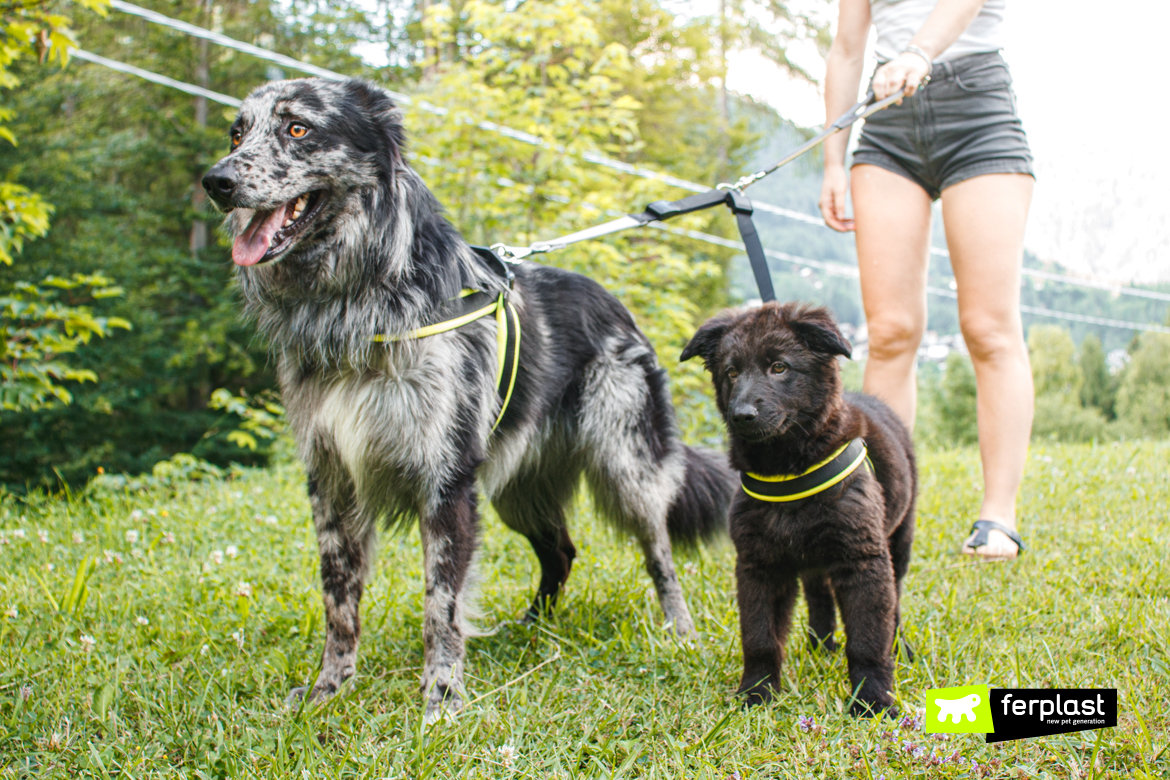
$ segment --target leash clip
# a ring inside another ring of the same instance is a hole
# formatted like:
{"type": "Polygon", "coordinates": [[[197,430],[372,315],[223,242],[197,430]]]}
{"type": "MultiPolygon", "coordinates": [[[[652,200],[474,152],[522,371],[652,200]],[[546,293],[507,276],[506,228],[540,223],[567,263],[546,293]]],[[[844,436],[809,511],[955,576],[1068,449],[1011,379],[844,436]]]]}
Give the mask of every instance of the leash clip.
{"type": "Polygon", "coordinates": [[[506,245],[502,243],[497,243],[490,246],[490,250],[503,262],[513,264],[518,264],[525,258],[542,251],[532,246],[526,247],[514,247],[506,245]]]}

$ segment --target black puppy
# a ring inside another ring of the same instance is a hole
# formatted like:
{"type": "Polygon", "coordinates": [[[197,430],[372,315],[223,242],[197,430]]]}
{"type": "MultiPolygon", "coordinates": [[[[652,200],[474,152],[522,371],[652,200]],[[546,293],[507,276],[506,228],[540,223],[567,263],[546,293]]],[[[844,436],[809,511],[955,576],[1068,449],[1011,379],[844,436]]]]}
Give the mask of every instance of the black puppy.
{"type": "Polygon", "coordinates": [[[869,395],[843,394],[836,355],[850,356],[851,349],[826,309],[807,305],[768,303],[759,308],[724,312],[702,326],[680,356],[683,361],[701,355],[714,381],[718,406],[728,427],[731,465],[742,473],[743,487],[732,504],[729,527],[737,552],[736,570],[744,664],[740,689],[750,705],[769,701],[778,685],[783,653],[800,577],[809,607],[809,634],[814,645],[835,650],[835,599],[844,623],[849,674],[855,697],[853,714],[872,714],[892,709],[892,649],[898,625],[901,582],[907,571],[912,544],[917,478],[911,439],[905,427],[885,404],[869,395]]]}

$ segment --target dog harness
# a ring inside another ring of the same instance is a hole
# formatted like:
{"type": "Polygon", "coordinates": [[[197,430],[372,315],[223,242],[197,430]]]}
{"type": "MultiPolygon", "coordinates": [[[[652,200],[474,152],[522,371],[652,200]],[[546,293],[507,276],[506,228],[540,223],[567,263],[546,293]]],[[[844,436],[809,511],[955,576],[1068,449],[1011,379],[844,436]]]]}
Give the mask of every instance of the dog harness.
{"type": "Polygon", "coordinates": [[[519,365],[521,332],[519,319],[514,307],[506,298],[513,285],[515,275],[490,249],[472,246],[477,255],[506,280],[507,291],[496,294],[483,290],[465,289],[456,297],[447,302],[442,311],[444,319],[433,324],[424,326],[400,335],[374,335],[373,341],[381,343],[424,338],[457,329],[490,315],[494,315],[497,322],[497,392],[501,400],[501,407],[491,430],[495,431],[506,412],[513,393],[519,365]]]}
{"type": "Polygon", "coordinates": [[[844,480],[864,463],[868,462],[867,448],[863,439],[855,438],[838,449],[831,455],[800,474],[767,476],[741,471],[741,482],[744,493],[756,499],[767,502],[795,502],[825,491],[844,480]]]}

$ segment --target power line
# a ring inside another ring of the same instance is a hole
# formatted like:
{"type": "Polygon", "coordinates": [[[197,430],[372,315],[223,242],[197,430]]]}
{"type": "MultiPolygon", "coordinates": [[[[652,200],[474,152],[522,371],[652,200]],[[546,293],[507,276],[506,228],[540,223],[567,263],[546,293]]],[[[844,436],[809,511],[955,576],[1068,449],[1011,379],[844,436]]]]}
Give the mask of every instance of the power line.
{"type": "MultiPolygon", "coordinates": [[[[72,56],[190,94],[202,96],[225,105],[239,107],[243,101],[209,90],[78,49],[70,49],[72,56]]],[[[1170,327],[1110,319],[1021,305],[1021,311],[1036,315],[1132,330],[1170,333],[1170,327]]],[[[852,278],[859,278],[858,268],[844,264],[815,260],[775,250],[765,249],[766,256],[787,263],[820,269],[830,275],[852,278]]],[[[700,241],[745,252],[745,247],[741,242],[706,233],[673,226],[660,222],[650,222],[647,226],[700,241]]],[[[957,298],[957,292],[929,286],[925,289],[929,294],[950,298],[957,298]]],[[[499,180],[498,186],[522,186],[508,180],[499,180]]],[[[419,158],[428,164],[442,164],[428,158],[419,158]]],[[[611,212],[616,216],[622,212],[611,212]]]]}
{"type": "MultiPolygon", "coordinates": [[[[121,0],[110,0],[112,8],[214,43],[302,72],[335,81],[346,80],[347,76],[184,22],[121,0]]],[[[578,153],[585,161],[627,174],[658,181],[696,193],[709,191],[710,187],[677,177],[610,158],[595,152],[578,153]]],[[[1170,302],[1170,294],[1026,268],[1022,272],[1026,276],[1094,289],[1170,302]]],[[[525,143],[562,152],[567,151],[533,134],[488,121],[476,122],[477,127],[525,143]]],[[[754,208],[758,211],[821,227],[827,227],[821,217],[767,203],[753,200],[754,208]]],[[[432,114],[447,116],[450,110],[399,92],[386,89],[393,99],[405,105],[411,105],[432,114]]],[[[950,258],[947,249],[931,247],[931,254],[950,258]]]]}

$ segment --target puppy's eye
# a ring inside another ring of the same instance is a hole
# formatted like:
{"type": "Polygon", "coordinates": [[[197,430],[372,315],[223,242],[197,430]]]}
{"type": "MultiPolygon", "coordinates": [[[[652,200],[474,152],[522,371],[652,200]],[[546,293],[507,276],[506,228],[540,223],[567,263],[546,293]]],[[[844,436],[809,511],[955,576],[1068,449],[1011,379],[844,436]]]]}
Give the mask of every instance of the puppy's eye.
{"type": "Polygon", "coordinates": [[[288,131],[289,135],[295,138],[303,138],[308,132],[309,128],[305,124],[295,122],[289,126],[288,131]]]}
{"type": "Polygon", "coordinates": [[[726,369],[726,376],[731,379],[735,379],[739,375],[739,371],[734,367],[730,367],[726,369]]]}
{"type": "Polygon", "coordinates": [[[787,366],[780,362],[776,362],[771,365],[770,370],[771,374],[783,374],[787,370],[787,366]]]}
{"type": "Polygon", "coordinates": [[[242,132],[239,130],[232,130],[230,137],[231,148],[234,149],[238,147],[242,141],[242,132]]]}

